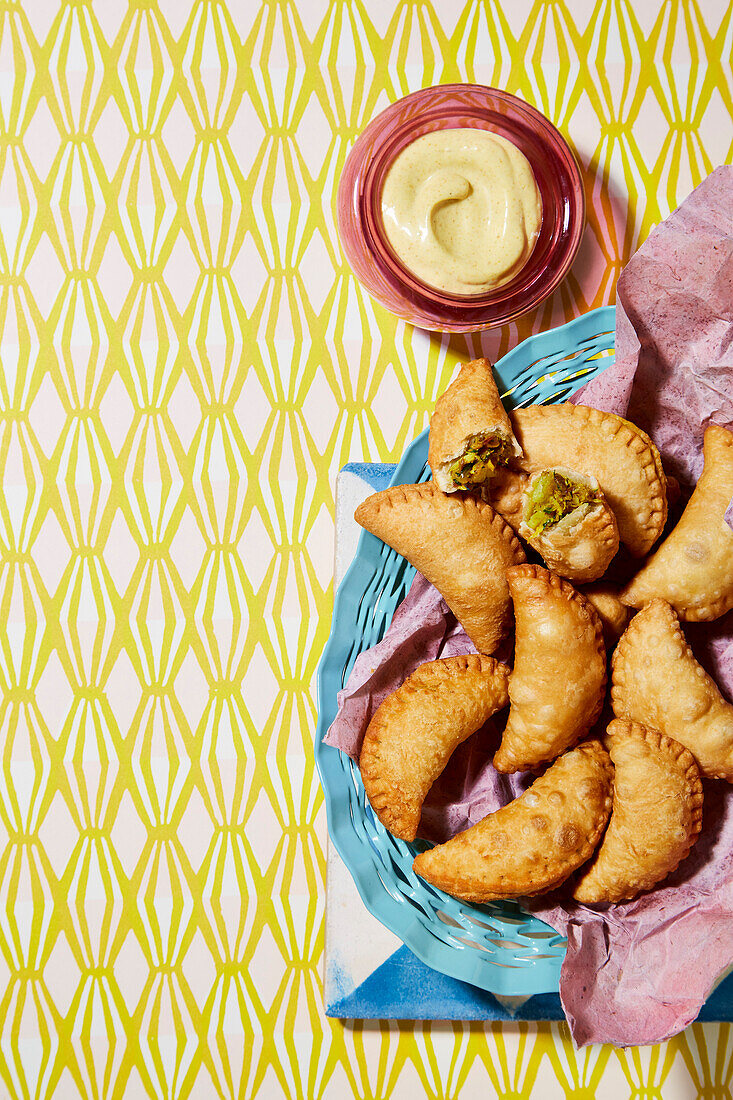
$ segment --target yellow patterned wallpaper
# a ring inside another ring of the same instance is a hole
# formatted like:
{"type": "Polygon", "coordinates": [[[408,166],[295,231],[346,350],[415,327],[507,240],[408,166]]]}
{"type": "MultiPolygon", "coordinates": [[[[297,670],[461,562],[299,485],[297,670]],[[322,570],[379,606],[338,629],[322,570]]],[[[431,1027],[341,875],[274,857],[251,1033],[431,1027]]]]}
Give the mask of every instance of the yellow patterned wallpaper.
{"type": "Polygon", "coordinates": [[[585,243],[568,283],[535,315],[482,342],[494,356],[531,331],[611,300],[617,272],[645,234],[715,165],[731,159],[731,9],[721,0],[700,1],[448,0],[0,0],[0,727],[0,1090],[10,1098],[345,1098],[594,1095],[723,1097],[733,1071],[729,1025],[698,1026],[660,1049],[574,1052],[561,1026],[342,1025],[323,1018],[320,972],[323,944],[325,822],[311,750],[315,721],[315,671],[330,626],[334,479],[345,460],[394,460],[417,432],[467,341],[431,338],[396,321],[362,295],[341,258],[333,220],[334,189],[351,140],[377,110],[404,93],[435,82],[466,80],[497,84],[534,102],[572,139],[582,159],[591,212],[585,243]]]}

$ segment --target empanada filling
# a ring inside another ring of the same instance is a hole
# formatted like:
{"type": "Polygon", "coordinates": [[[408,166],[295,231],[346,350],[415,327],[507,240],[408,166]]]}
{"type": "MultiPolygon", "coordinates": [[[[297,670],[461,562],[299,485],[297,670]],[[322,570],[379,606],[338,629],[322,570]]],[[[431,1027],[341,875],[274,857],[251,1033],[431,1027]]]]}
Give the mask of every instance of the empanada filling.
{"type": "Polygon", "coordinates": [[[513,453],[511,442],[497,433],[492,433],[485,435],[471,436],[464,451],[449,467],[449,473],[453,484],[462,487],[482,484],[490,480],[496,471],[497,466],[507,465],[513,453]]]}
{"type": "Polygon", "coordinates": [[[556,470],[545,470],[535,478],[527,494],[524,512],[524,521],[534,534],[538,535],[583,505],[600,500],[598,489],[587,483],[556,470]]]}

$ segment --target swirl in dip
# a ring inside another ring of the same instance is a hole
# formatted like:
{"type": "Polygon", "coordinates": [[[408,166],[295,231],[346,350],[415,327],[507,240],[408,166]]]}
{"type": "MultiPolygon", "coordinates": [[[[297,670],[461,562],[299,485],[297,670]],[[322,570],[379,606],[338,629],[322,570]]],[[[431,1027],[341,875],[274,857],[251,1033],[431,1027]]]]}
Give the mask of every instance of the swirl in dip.
{"type": "Polygon", "coordinates": [[[524,267],[536,243],[542,220],[542,202],[530,164],[522,152],[511,142],[491,132],[474,128],[440,129],[417,138],[396,157],[384,180],[381,197],[382,220],[388,242],[401,264],[422,282],[445,293],[463,296],[485,294],[511,280],[524,267]]]}

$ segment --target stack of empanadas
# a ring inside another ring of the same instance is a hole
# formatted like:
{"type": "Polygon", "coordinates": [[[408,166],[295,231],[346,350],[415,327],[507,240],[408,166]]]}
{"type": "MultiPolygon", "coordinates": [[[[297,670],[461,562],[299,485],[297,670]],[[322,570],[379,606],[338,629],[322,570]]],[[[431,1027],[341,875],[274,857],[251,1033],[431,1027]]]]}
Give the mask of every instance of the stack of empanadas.
{"type": "Polygon", "coordinates": [[[407,558],[438,589],[479,653],[425,663],[379,706],[365,735],[360,762],[366,794],[382,824],[400,839],[415,840],[425,799],[456,747],[508,705],[504,731],[493,763],[498,772],[543,772],[521,796],[447,842],[416,856],[414,870],[434,885],[470,902],[535,895],[570,882],[571,897],[586,904],[627,900],[663,881],[686,858],[701,829],[703,796],[700,775],[733,781],[733,708],[694,657],[679,622],[716,618],[733,606],[733,532],[723,518],[733,495],[733,433],[715,425],[705,431],[703,474],[677,526],[622,589],[603,577],[622,542],[632,556],[644,558],[663,532],[667,517],[667,481],[656,446],[646,434],[621,417],[579,405],[538,406],[506,414],[487,360],[468,362],[437,403],[430,430],[429,460],[434,482],[392,488],[369,498],[356,510],[357,521],[407,558]],[[616,717],[601,736],[592,734],[607,696],[607,650],[611,653],[611,701],[616,717]],[[515,624],[513,669],[490,657],[515,624]],[[547,564],[528,564],[522,541],[547,564]]]}

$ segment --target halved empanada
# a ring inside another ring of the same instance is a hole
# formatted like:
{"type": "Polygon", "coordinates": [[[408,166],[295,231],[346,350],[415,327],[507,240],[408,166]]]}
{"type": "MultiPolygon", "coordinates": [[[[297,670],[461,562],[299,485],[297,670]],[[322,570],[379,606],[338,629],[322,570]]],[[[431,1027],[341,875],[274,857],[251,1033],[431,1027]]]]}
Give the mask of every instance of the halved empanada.
{"type": "Polygon", "coordinates": [[[523,496],[522,518],[518,532],[542,557],[549,569],[575,583],[589,582],[603,575],[619,548],[619,532],[615,517],[599,487],[598,481],[591,475],[584,475],[564,467],[555,467],[532,474],[523,496]]]}
{"type": "Polygon", "coordinates": [[[602,624],[604,639],[607,650],[611,651],[616,644],[626,628],[633,611],[627,606],[621,602],[618,590],[614,585],[602,581],[582,587],[580,591],[596,610],[602,624]]]}
{"type": "Polygon", "coordinates": [[[514,605],[516,625],[516,644],[514,668],[509,679],[510,712],[500,747],[494,758],[494,767],[501,772],[513,772],[531,769],[556,757],[578,741],[590,728],[600,714],[606,683],[606,656],[601,623],[592,605],[566,581],[549,571],[534,565],[523,565],[507,570],[507,578],[514,605]]]}
{"type": "Polygon", "coordinates": [[[656,599],[636,614],[618,644],[612,659],[612,705],[616,716],[630,718],[672,737],[691,751],[705,776],[733,781],[733,706],[724,700],[714,681],[698,663],[686,641],[674,610],[665,601],[656,599]]]}
{"type": "Polygon", "coordinates": [[[479,651],[490,654],[511,626],[511,607],[505,573],[508,567],[527,560],[515,533],[487,503],[468,495],[448,496],[430,483],[396,486],[370,496],[355,510],[356,521],[403,555],[436,587],[479,651]]]}
{"type": "Polygon", "coordinates": [[[560,884],[590,857],[601,836],[611,811],[613,772],[607,752],[597,740],[584,743],[560,758],[524,794],[452,839],[417,856],[413,865],[415,872],[437,887],[461,899],[481,903],[494,899],[530,896],[549,890],[560,884]]]}
{"type": "Polygon", "coordinates": [[[634,425],[618,416],[580,405],[562,404],[530,407],[516,410],[510,415],[515,434],[524,454],[523,465],[532,472],[560,465],[596,478],[617,520],[621,540],[636,557],[646,554],[663,530],[667,515],[666,480],[657,449],[649,437],[634,425]]]}
{"type": "Polygon", "coordinates": [[[609,724],[605,740],[615,767],[613,807],[609,825],[594,859],[582,872],[573,892],[574,899],[586,904],[629,900],[666,878],[688,854],[701,830],[703,795],[699,772],[692,755],[678,742],[635,722],[615,719],[609,724]]]}
{"type": "Polygon", "coordinates": [[[733,607],[733,532],[723,518],[733,496],[733,433],[715,424],[706,429],[704,436],[704,468],[696,487],[677,525],[621,593],[622,600],[630,606],[641,607],[655,597],[663,598],[672,605],[684,621],[708,621],[719,617],[733,607]]]}
{"type": "Polygon", "coordinates": [[[462,365],[457,377],[437,400],[430,423],[428,460],[435,482],[446,493],[483,485],[490,480],[499,466],[505,465],[511,457],[522,455],[514,436],[509,418],[501,402],[490,362],[483,357],[462,365]]]}
{"type": "Polygon", "coordinates": [[[381,823],[398,838],[415,840],[423,803],[432,785],[442,772],[455,748],[481,727],[496,712],[508,704],[508,667],[487,656],[473,654],[442,659],[423,664],[394,692],[384,700],[372,718],[364,738],[359,763],[366,794],[381,823]]]}

